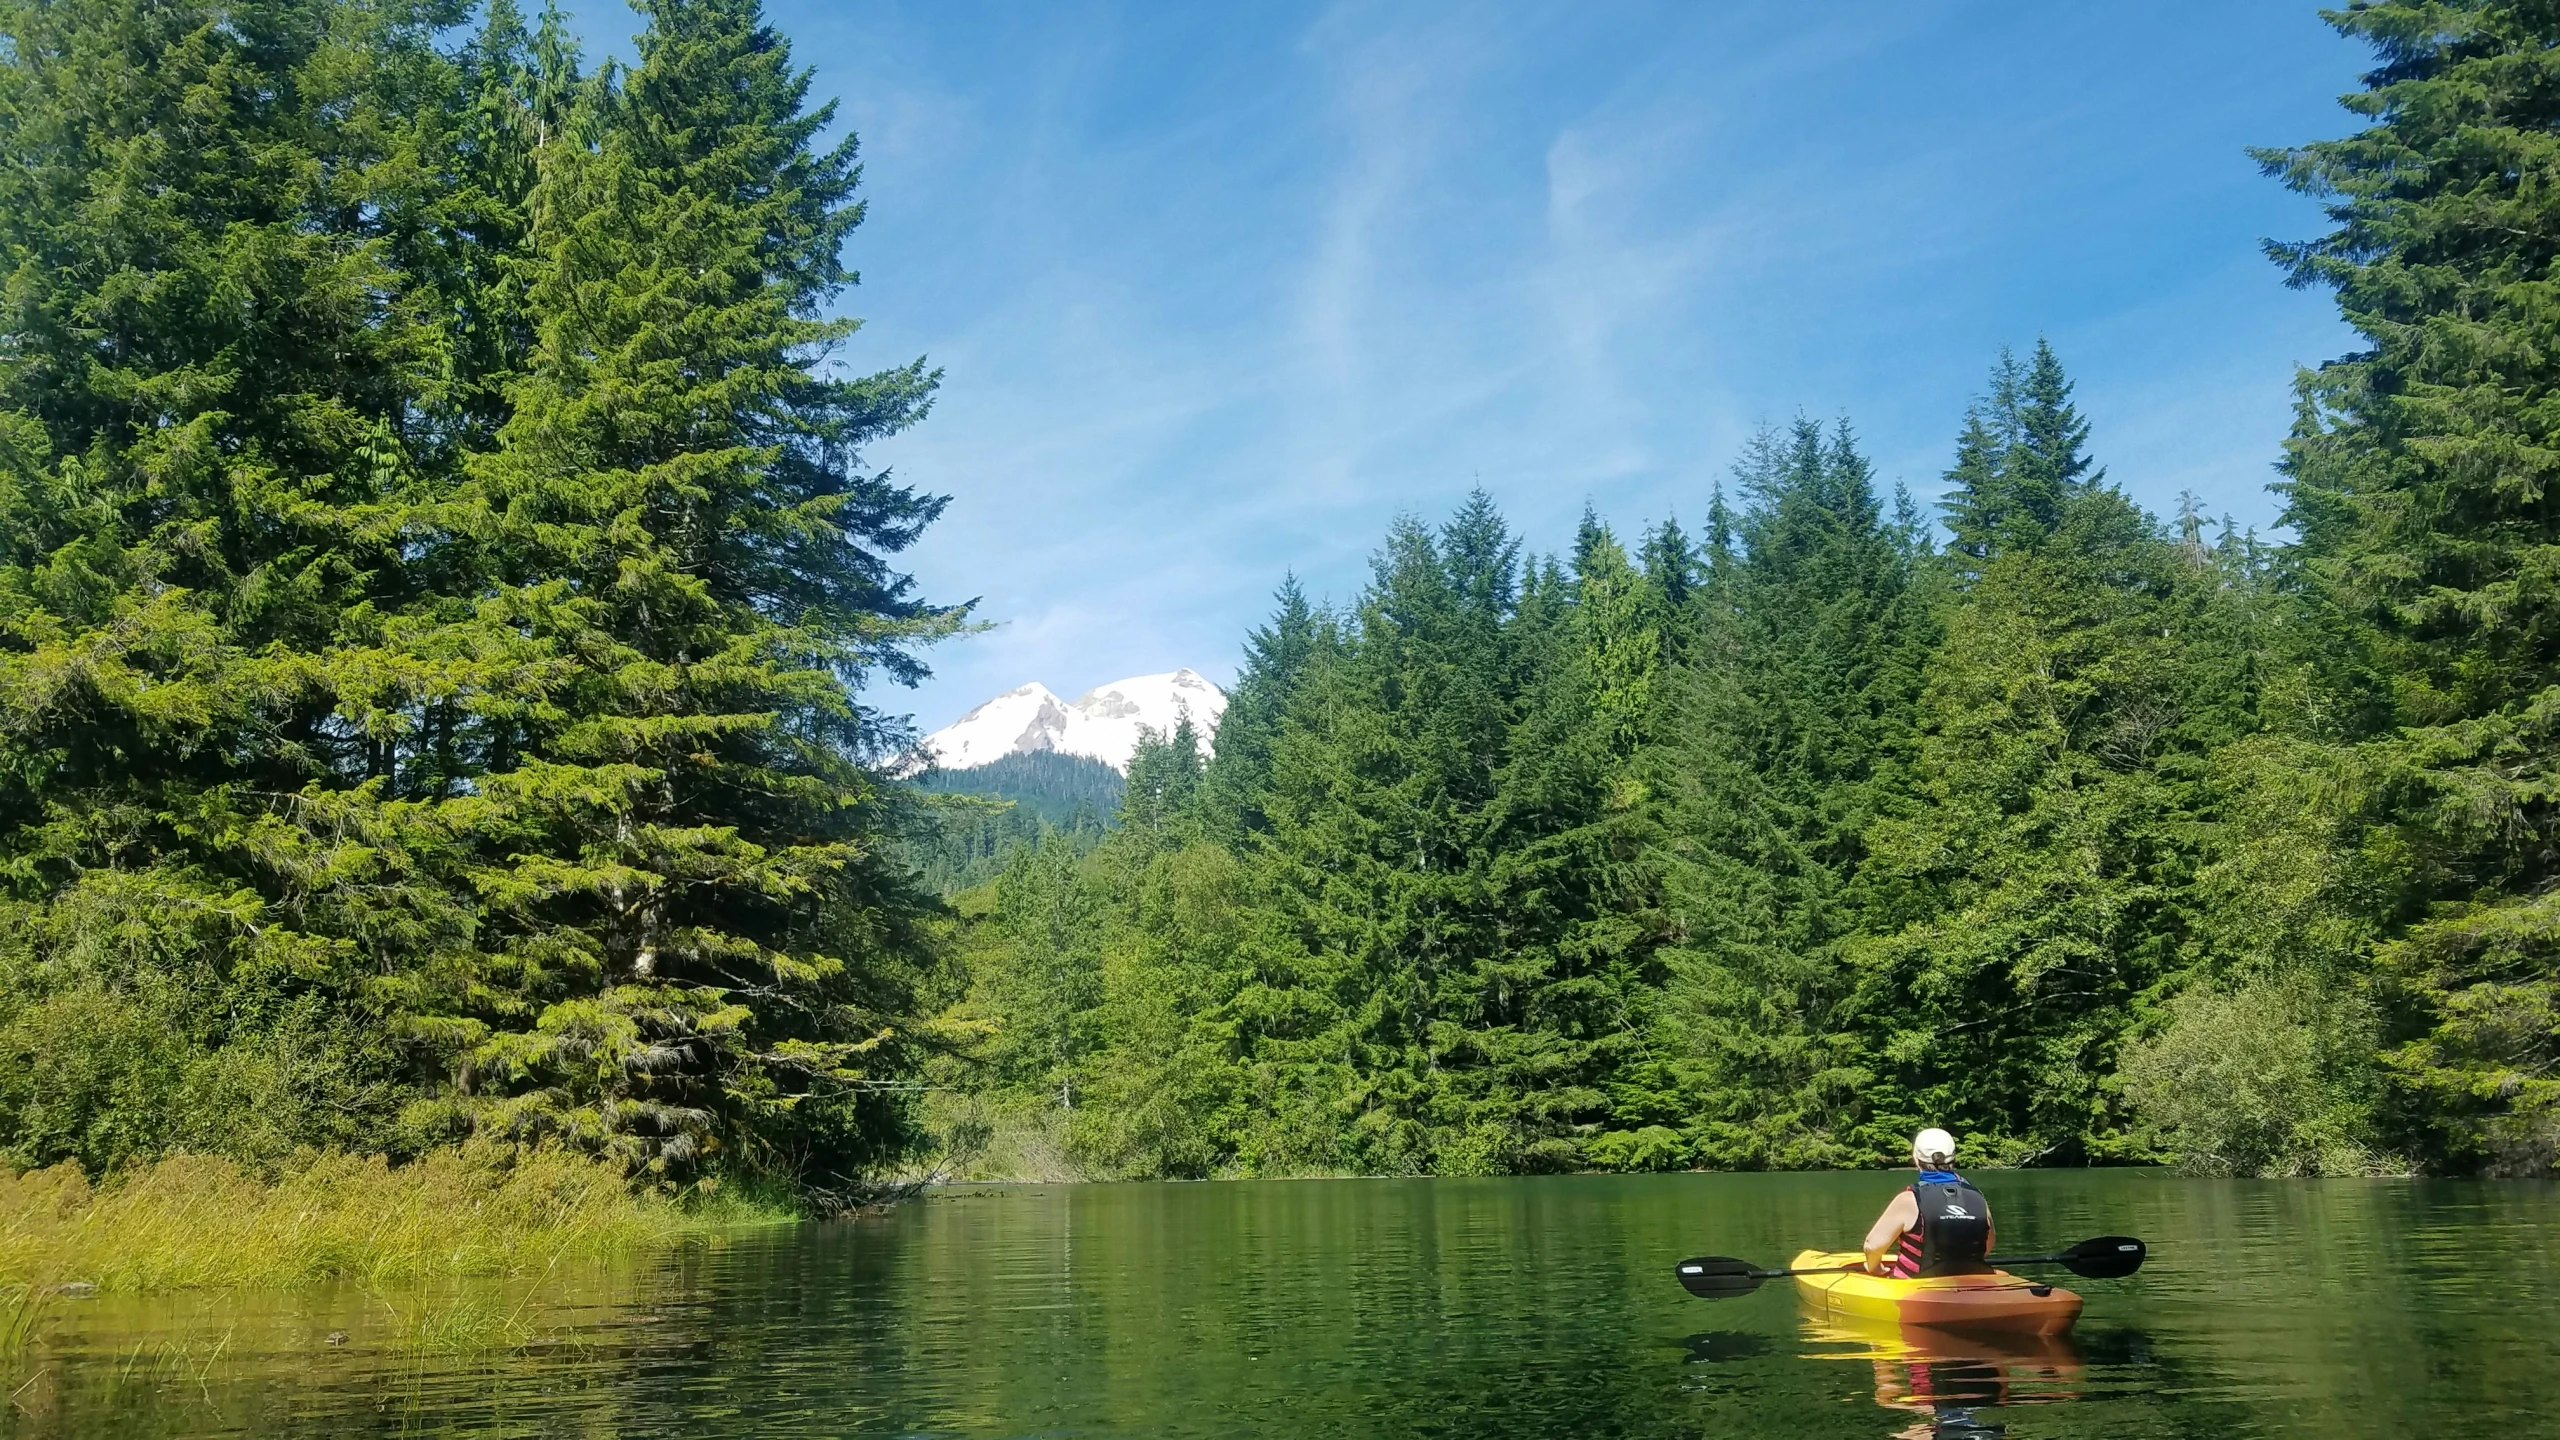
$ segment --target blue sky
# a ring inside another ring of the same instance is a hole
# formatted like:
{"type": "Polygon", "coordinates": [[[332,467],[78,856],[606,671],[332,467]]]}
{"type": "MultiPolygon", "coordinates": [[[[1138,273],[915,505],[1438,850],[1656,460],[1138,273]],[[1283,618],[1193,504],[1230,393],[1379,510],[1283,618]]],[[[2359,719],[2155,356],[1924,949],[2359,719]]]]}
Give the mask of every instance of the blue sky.
{"type": "MultiPolygon", "coordinates": [[[[867,321],[850,357],[867,368],[926,354],[949,372],[936,413],[873,456],[954,501],[910,562],[934,598],[978,597],[993,630],[940,648],[926,687],[872,697],[931,729],[993,693],[1036,678],[1069,695],[1112,678],[1191,665],[1223,684],[1285,570],[1335,599],[1357,591],[1372,547],[1397,511],[1437,518],[1480,483],[1538,548],[1560,546],[1586,501],[1624,532],[1671,512],[1694,520],[1752,429],[1802,413],[1850,417],[1884,478],[1933,496],[1962,413],[1999,348],[2049,336],[2073,374],[2109,475],[2156,510],[2192,489],[2214,510],[2263,527],[2295,369],[2353,348],[2325,293],[2287,291],[2257,243],[2322,229],[2317,206],[2260,177],[2244,148],[2340,134],[2363,55],[2294,0],[2145,3],[1179,4],[767,1],[864,146],[869,214],[850,251],[864,278],[844,307],[867,321]]],[[[591,52],[627,51],[628,13],[587,0],[591,52]]]]}

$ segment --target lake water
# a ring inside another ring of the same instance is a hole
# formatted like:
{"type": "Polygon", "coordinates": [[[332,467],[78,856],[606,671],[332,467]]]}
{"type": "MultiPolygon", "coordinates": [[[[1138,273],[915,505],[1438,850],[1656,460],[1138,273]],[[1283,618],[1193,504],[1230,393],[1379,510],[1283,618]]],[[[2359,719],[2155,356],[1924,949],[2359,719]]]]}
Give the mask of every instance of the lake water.
{"type": "Polygon", "coordinates": [[[275,1294],[63,1301],[16,1378],[0,1431],[34,1436],[354,1435],[1039,1437],[2019,1436],[2560,1436],[2560,1185],[2423,1181],[2202,1182],[2151,1172],[1983,1173],[2007,1249],[2127,1232],[2151,1241],[2152,1263],[2129,1281],[2073,1281],[2087,1312],[2064,1343],[1931,1342],[1833,1330],[1801,1314],[1790,1284],[1715,1303],[1688,1298],[1670,1274],[1680,1256],[1720,1252],[1780,1265],[1804,1244],[1851,1245],[1899,1181],[1887,1175],[1594,1177],[1001,1187],[948,1192],[857,1222],[757,1232],[642,1264],[453,1290],[383,1295],[345,1287],[275,1294]]]}

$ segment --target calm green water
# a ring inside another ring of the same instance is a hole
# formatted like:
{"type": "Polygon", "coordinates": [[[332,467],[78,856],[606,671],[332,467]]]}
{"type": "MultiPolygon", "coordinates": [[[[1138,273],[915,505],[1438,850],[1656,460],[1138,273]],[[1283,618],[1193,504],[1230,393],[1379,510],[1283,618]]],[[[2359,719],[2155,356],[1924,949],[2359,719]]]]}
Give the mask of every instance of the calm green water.
{"type": "Polygon", "coordinates": [[[1807,1321],[1788,1286],[1713,1304],[1687,1298],[1668,1273],[1680,1255],[1718,1251],[1782,1263],[1800,1244],[1850,1244],[1897,1182],[1889,1176],[1709,1176],[1014,1187],[946,1194],[874,1219],[756,1235],[639,1267],[422,1296],[335,1290],[266,1296],[64,1302],[20,1376],[0,1429],[25,1435],[1114,1436],[2112,1436],[2527,1436],[2560,1434],[2560,1186],[2442,1182],[2197,1182],[2144,1172],[1981,1175],[2012,1245],[2125,1231],[2152,1241],[2154,1262],[2132,1281],[2075,1283],[2089,1303],[2075,1337],[2058,1347],[1900,1352],[1898,1337],[1841,1335],[1807,1321]]]}

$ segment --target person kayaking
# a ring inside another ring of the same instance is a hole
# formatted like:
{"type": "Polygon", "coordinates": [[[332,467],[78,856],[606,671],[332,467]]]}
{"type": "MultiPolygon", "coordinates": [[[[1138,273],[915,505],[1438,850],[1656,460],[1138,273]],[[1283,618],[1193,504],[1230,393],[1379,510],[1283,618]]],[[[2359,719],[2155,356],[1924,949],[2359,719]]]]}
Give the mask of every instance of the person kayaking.
{"type": "Polygon", "coordinates": [[[1913,1141],[1912,1160],[1920,1178],[1895,1196],[1868,1232],[1862,1248],[1867,1273],[1898,1278],[1984,1273],[1994,1241],[1993,1219],[1985,1197],[1952,1169],[1956,1148],[1954,1138],[1945,1130],[1933,1127],[1921,1130],[1913,1141]]]}

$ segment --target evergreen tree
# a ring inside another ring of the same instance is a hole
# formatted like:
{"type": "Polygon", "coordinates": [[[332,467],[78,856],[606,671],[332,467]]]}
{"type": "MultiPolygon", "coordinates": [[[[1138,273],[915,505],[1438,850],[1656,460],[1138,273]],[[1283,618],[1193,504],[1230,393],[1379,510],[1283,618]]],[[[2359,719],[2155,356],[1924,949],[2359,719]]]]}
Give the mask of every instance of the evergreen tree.
{"type": "Polygon", "coordinates": [[[630,75],[581,87],[555,13],[535,36],[502,4],[456,53],[435,48],[443,11],[321,2],[243,12],[98,3],[0,8],[9,262],[0,383],[11,474],[0,541],[11,757],[1,798],[16,919],[0,969],[0,1034],[25,1063],[5,1093],[15,1160],[111,1163],[173,1145],[269,1158],[310,1142],[403,1152],[463,1132],[581,1144],[676,1178],[717,1152],[829,1188],[902,1141],[901,1117],[876,1082],[903,1061],[887,1023],[907,1010],[917,904],[887,857],[881,784],[863,765],[889,738],[853,694],[870,673],[916,674],[911,646],[952,626],[886,565],[940,505],[859,467],[856,448],[920,415],[934,378],[920,366],[844,381],[817,368],[849,327],[820,319],[856,208],[851,147],[811,149],[828,120],[750,4],[657,4],[630,75]],[[117,1037],[67,1048],[49,1036],[105,1018],[117,1037]]]}
{"type": "Polygon", "coordinates": [[[2371,122],[2362,133],[2260,156],[2289,187],[2325,198],[2336,229],[2315,241],[2273,247],[2296,285],[2326,285],[2370,347],[2309,375],[2283,485],[2305,580],[2340,622],[2315,621],[2352,660],[2307,666],[2325,685],[2290,723],[2292,780],[2268,771],[2272,788],[2325,793],[2313,820],[2266,837],[2271,845],[2328,844],[2331,902],[2300,917],[2306,929],[2344,932],[2351,953],[2378,941],[2376,998],[2388,1013],[2395,1145],[2439,1165],[2543,1174],[2560,1154],[2560,947],[2555,947],[2554,704],[2560,672],[2554,592],[2543,578],[2560,531],[2551,397],[2560,379],[2550,339],[2560,205],[2539,179],[2554,117],[2548,75],[2560,17],[2531,4],[2381,0],[2331,14],[2341,32],[2372,44],[2379,62],[2348,107],[2371,122]]]}
{"type": "Polygon", "coordinates": [[[2071,402],[2072,387],[2050,345],[2039,338],[2032,361],[2022,368],[2006,350],[1995,368],[1989,397],[1967,414],[1943,507],[1954,538],[1953,553],[1978,566],[2000,552],[2036,549],[2060,527],[2073,500],[2101,485],[2104,478],[2085,453],[2090,428],[2071,402]]]}
{"type": "Polygon", "coordinates": [[[1666,610],[1672,613],[1685,612],[1695,588],[1701,561],[1693,545],[1675,519],[1667,519],[1647,533],[1641,553],[1641,565],[1651,578],[1666,610]]]}
{"type": "Polygon", "coordinates": [[[1656,1090],[1679,1097],[1673,1110],[1694,1159],[1723,1166],[1838,1164],[1865,1155],[1856,1133],[1873,1075],[1848,1012],[1854,988],[1842,950],[1859,929],[1865,830],[1897,799],[1910,756],[1920,665],[1934,638],[1934,616],[1902,538],[1883,521],[1868,467],[1844,427],[1829,435],[1801,420],[1786,437],[1760,435],[1736,470],[1749,507],[1731,526],[1736,542],[1711,553],[1705,642],[1682,676],[1678,719],[1652,770],[1664,807],[1656,853],[1671,930],[1656,1090]]]}
{"type": "Polygon", "coordinates": [[[1243,663],[1214,736],[1214,755],[1205,772],[1205,817],[1214,832],[1229,843],[1239,843],[1245,834],[1269,828],[1257,799],[1269,783],[1272,751],[1284,718],[1319,647],[1328,642],[1329,620],[1311,609],[1295,575],[1286,576],[1275,596],[1278,605],[1270,621],[1247,635],[1243,663]]]}
{"type": "Polygon", "coordinates": [[[1700,608],[1698,591],[1707,562],[1675,519],[1667,519],[1647,534],[1639,558],[1648,582],[1646,592],[1653,607],[1653,622],[1661,633],[1665,662],[1675,663],[1688,657],[1696,640],[1700,608]]]}
{"type": "Polygon", "coordinates": [[[1879,1075],[1868,1149],[1884,1153],[1920,1124],[1944,1124],[1983,1138],[1994,1157],[2078,1161],[2138,1154],[2109,1085],[2120,1045],[2157,999],[2203,958],[2196,881],[2219,810],[2209,757],[2255,727],[2254,576],[2184,550],[2112,488],[2070,492],[2052,530],[1987,557],[1931,662],[1916,720],[1922,736],[1910,805],[1870,830],[1868,937],[1851,947],[1862,990],[1856,1007],[1879,1075]]]}
{"type": "Polygon", "coordinates": [[[367,682],[383,607],[410,594],[396,505],[425,482],[411,458],[441,363],[437,335],[396,243],[444,172],[418,141],[444,124],[452,86],[426,11],[319,0],[256,9],[77,1],[0,4],[0,501],[0,872],[6,872],[7,939],[0,941],[0,1142],[12,1164],[76,1158],[98,1171],[175,1145],[270,1159],[303,1144],[372,1145],[398,1102],[405,1061],[363,998],[370,978],[468,935],[457,903],[411,889],[349,806],[371,807],[369,740],[344,697],[367,682]]]}
{"type": "Polygon", "coordinates": [[[1083,881],[1073,849],[1046,843],[1021,851],[999,886],[998,917],[1016,964],[991,972],[994,1011],[1003,1017],[998,1071],[1055,1096],[1060,1111],[1073,1112],[1090,1051],[1098,1044],[1094,1011],[1101,998],[1100,926],[1103,916],[1098,896],[1083,881]]]}
{"type": "Polygon", "coordinates": [[[1198,829],[1198,809],[1204,768],[1197,733],[1187,714],[1182,714],[1169,735],[1142,727],[1130,764],[1119,819],[1124,826],[1142,828],[1170,839],[1187,838],[1198,829]]]}
{"type": "Polygon", "coordinates": [[[1662,625],[1669,606],[1648,572],[1637,569],[1610,532],[1586,514],[1587,537],[1577,548],[1572,581],[1572,628],[1565,638],[1566,651],[1547,663],[1580,670],[1577,701],[1587,706],[1607,754],[1622,762],[1651,734],[1658,708],[1657,690],[1668,643],[1662,625]]]}
{"type": "Polygon", "coordinates": [[[1673,526],[1656,532],[1651,567],[1639,571],[1607,527],[1587,518],[1569,578],[1559,574],[1540,588],[1568,602],[1528,633],[1538,653],[1502,790],[1518,852],[1506,865],[1506,884],[1538,905],[1553,951],[1530,981],[1540,986],[1543,1024],[1578,1052],[1578,1074],[1604,1097],[1604,1108],[1574,1128],[1582,1163],[1629,1169],[1665,1168],[1681,1157],[1657,1096],[1635,1073],[1648,1060],[1663,973],[1657,956],[1665,933],[1655,866],[1648,852],[1656,808],[1643,760],[1668,718],[1668,677],[1687,625],[1670,592],[1686,585],[1687,549],[1673,526]]]}
{"type": "Polygon", "coordinates": [[[1125,1176],[1202,1178],[1235,1163],[1241,1072],[1234,1001],[1247,979],[1248,876],[1229,849],[1204,839],[1206,801],[1198,739],[1185,715],[1168,736],[1144,731],[1129,766],[1129,795],[1118,831],[1087,868],[1088,883],[1107,905],[1099,1051],[1086,1072],[1094,1100],[1069,1132],[1075,1152],[1096,1173],[1125,1176]]]}
{"type": "Polygon", "coordinates": [[[1471,1172],[1571,1164],[1605,1100],[1594,1084],[1605,1063],[1593,958],[1576,933],[1590,918],[1567,834],[1586,823],[1602,791],[1561,746],[1524,761],[1517,735],[1548,640],[1543,631],[1560,585],[1532,566],[1525,584],[1516,540],[1481,493],[1435,533],[1407,520],[1393,528],[1336,657],[1311,669],[1274,752],[1269,834],[1251,852],[1269,878],[1262,929],[1273,937],[1240,1034],[1272,1112],[1264,1135],[1247,1137],[1246,1151],[1274,1163],[1471,1172]]]}
{"type": "Polygon", "coordinates": [[[534,320],[525,297],[531,226],[530,208],[541,149],[565,127],[581,81],[577,47],[556,4],[546,6],[536,30],[528,31],[514,0],[492,0],[478,32],[459,55],[457,103],[427,112],[440,123],[419,142],[423,154],[448,156],[447,171],[399,235],[405,267],[434,298],[427,320],[437,328],[441,366],[427,393],[429,418],[442,444],[456,452],[492,449],[508,415],[507,389],[534,349],[534,320]]]}
{"type": "Polygon", "coordinates": [[[462,748],[477,766],[468,873],[490,905],[480,935],[490,961],[422,972],[404,998],[453,1049],[453,1093],[418,1118],[600,1146],[654,1171],[681,1172],[717,1146],[747,1144],[744,1162],[836,1186],[897,1139],[897,1121],[874,1082],[891,1065],[915,905],[883,850],[888,803],[862,758],[887,747],[853,692],[870,672],[915,673],[906,645],[949,631],[958,615],[921,604],[886,563],[942,505],[859,467],[858,447],[921,416],[934,381],[920,363],[865,379],[826,378],[816,366],[854,328],[817,311],[850,278],[837,257],[859,212],[852,144],[810,148],[830,119],[751,0],[652,0],[636,70],[594,92],[565,139],[546,148],[532,206],[537,339],[498,446],[433,513],[442,543],[494,580],[492,596],[419,632],[420,649],[511,660],[476,704],[462,748]]]}

